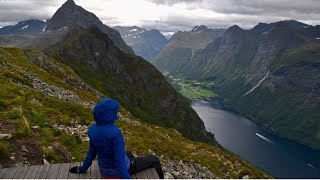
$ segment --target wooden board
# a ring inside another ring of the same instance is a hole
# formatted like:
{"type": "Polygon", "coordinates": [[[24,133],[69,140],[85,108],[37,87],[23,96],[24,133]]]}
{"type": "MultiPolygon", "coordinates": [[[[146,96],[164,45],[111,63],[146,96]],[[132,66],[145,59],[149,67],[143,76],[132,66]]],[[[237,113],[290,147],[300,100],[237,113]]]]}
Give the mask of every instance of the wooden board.
{"type": "Polygon", "coordinates": [[[91,167],[91,175],[90,173],[91,179],[101,179],[101,174],[99,168],[98,161],[93,161],[91,167]]]}
{"type": "Polygon", "coordinates": [[[137,179],[136,175],[134,174],[132,175],[131,176],[132,179],[137,179]]]}
{"type": "Polygon", "coordinates": [[[16,167],[8,169],[2,178],[3,179],[12,179],[16,173],[18,169],[18,167],[16,167]]]}
{"type": "Polygon", "coordinates": [[[153,179],[153,174],[151,169],[149,169],[145,170],[146,173],[148,178],[151,179],[153,179]]]}
{"type": "Polygon", "coordinates": [[[58,175],[60,167],[61,164],[52,164],[52,166],[51,164],[47,174],[46,179],[56,179],[58,175]]]}
{"type": "Polygon", "coordinates": [[[0,178],[2,178],[2,177],[6,172],[8,169],[9,168],[4,168],[6,169],[0,169],[0,178]]]}
{"type": "Polygon", "coordinates": [[[22,166],[21,168],[20,166],[16,173],[14,177],[12,178],[15,179],[23,179],[27,173],[29,169],[29,166],[22,166]]]}
{"type": "Polygon", "coordinates": [[[160,178],[155,168],[152,168],[150,169],[153,175],[152,178],[149,177],[149,179],[156,179],[160,179],[160,178]]]}
{"type": "Polygon", "coordinates": [[[159,179],[159,177],[155,169],[153,168],[152,168],[145,170],[145,171],[147,175],[148,179],[159,179]]]}
{"type": "MultiPolygon", "coordinates": [[[[79,174],[75,173],[72,173],[68,172],[68,179],[79,179],[79,174]]],[[[70,165],[70,169],[71,168],[75,166],[80,166],[80,162],[74,162],[76,163],[71,163],[70,165]]]]}
{"type": "MultiPolygon", "coordinates": [[[[90,179],[90,175],[91,167],[89,167],[89,168],[85,173],[81,173],[79,177],[79,179],[90,179]]],[[[82,166],[82,163],[81,164],[82,166]]]]}
{"type": "Polygon", "coordinates": [[[148,177],[146,173],[146,171],[142,171],[137,173],[136,174],[137,179],[148,179],[148,177]]]}
{"type": "Polygon", "coordinates": [[[57,178],[58,179],[68,179],[69,171],[70,167],[70,163],[65,163],[61,164],[57,178]]]}
{"type": "Polygon", "coordinates": [[[40,167],[36,176],[35,179],[45,179],[48,171],[50,167],[50,165],[44,165],[40,166],[40,167]]]}
{"type": "Polygon", "coordinates": [[[27,179],[34,179],[36,176],[40,167],[40,165],[35,165],[37,166],[32,166],[29,168],[27,173],[26,174],[24,178],[27,179]]]}
{"type": "MultiPolygon", "coordinates": [[[[54,164],[50,165],[40,165],[27,167],[25,166],[21,167],[17,167],[5,169],[0,169],[0,178],[9,179],[22,179],[20,178],[29,179],[85,179],[101,179],[101,175],[97,161],[93,161],[91,166],[86,173],[82,174],[70,173],[69,170],[72,167],[81,165],[79,162],[73,163],[54,164]]],[[[144,171],[138,173],[131,176],[133,180],[134,179],[159,179],[159,176],[154,168],[151,168],[144,171]]]]}

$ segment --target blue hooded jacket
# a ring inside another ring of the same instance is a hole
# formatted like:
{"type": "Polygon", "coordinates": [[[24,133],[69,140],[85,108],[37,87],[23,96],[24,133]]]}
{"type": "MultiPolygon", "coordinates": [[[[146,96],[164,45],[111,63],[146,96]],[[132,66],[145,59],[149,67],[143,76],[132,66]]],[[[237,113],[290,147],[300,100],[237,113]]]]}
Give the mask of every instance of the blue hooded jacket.
{"type": "Polygon", "coordinates": [[[108,98],[103,100],[96,105],[94,109],[94,118],[96,123],[92,125],[88,131],[88,133],[90,140],[90,147],[85,160],[83,164],[80,168],[82,171],[86,171],[91,165],[94,159],[98,154],[98,162],[100,170],[103,176],[116,177],[130,179],[131,177],[128,172],[130,161],[126,155],[125,151],[125,147],[124,140],[121,130],[115,126],[114,122],[118,119],[118,111],[120,106],[118,102],[110,98],[108,98]]]}

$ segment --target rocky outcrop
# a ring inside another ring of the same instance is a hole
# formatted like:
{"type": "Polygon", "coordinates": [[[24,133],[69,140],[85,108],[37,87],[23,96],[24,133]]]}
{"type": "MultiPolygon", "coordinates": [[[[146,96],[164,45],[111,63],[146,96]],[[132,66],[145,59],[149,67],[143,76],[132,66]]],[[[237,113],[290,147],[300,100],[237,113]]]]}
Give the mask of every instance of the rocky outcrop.
{"type": "Polygon", "coordinates": [[[10,134],[0,134],[0,140],[2,140],[7,139],[5,140],[11,139],[12,135],[10,134]]]}
{"type": "MultiPolygon", "coordinates": [[[[21,68],[10,63],[6,63],[1,65],[9,68],[14,68],[25,75],[29,80],[32,84],[34,89],[39,92],[47,96],[55,97],[55,98],[73,102],[83,105],[89,108],[93,108],[96,104],[93,102],[87,102],[82,100],[73,92],[60,87],[58,87],[54,85],[50,85],[42,80],[38,76],[31,72],[29,72],[21,68]]],[[[32,88],[28,86],[15,79],[9,78],[10,81],[19,86],[26,88],[32,88]]],[[[94,92],[96,92],[96,91],[89,87],[89,86],[85,85],[86,88],[83,89],[89,90],[90,89],[94,92]]],[[[32,103],[39,105],[40,104],[36,99],[32,100],[32,103]]],[[[101,94],[97,92],[97,93],[98,96],[102,96],[101,94]]]]}
{"type": "Polygon", "coordinates": [[[185,162],[172,160],[168,158],[161,156],[161,161],[163,170],[165,175],[165,179],[215,179],[218,177],[212,173],[208,168],[199,164],[194,161],[185,162]]]}

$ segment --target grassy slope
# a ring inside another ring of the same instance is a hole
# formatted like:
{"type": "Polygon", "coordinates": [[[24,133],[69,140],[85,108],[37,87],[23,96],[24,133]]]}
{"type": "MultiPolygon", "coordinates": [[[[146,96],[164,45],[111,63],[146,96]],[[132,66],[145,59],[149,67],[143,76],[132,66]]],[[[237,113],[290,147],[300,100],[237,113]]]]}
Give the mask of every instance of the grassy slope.
{"type": "MultiPolygon", "coordinates": [[[[0,48],[0,80],[1,84],[0,89],[2,93],[0,95],[0,121],[3,127],[12,127],[6,129],[4,133],[14,133],[12,140],[2,140],[0,143],[0,151],[5,152],[7,148],[11,153],[15,152],[17,157],[22,153],[19,149],[21,145],[27,145],[33,142],[34,151],[30,152],[26,155],[30,155],[37,151],[46,155],[47,159],[57,162],[63,162],[70,161],[70,157],[74,156],[76,161],[82,161],[88,148],[88,143],[81,141],[78,137],[62,133],[51,126],[56,123],[70,125],[70,121],[77,121],[81,124],[90,124],[93,122],[91,109],[86,108],[82,105],[46,96],[34,90],[31,82],[22,72],[21,67],[25,71],[32,72],[49,84],[64,88],[74,92],[84,101],[92,101],[96,102],[100,99],[90,92],[77,90],[76,88],[65,83],[60,79],[62,75],[58,73],[52,73],[40,68],[29,60],[24,53],[31,53],[37,56],[44,56],[37,51],[26,49],[0,48]],[[21,87],[12,83],[9,79],[10,78],[31,88],[21,87]],[[2,65],[7,62],[20,67],[20,68],[14,67],[9,68],[2,65]],[[38,100],[42,105],[32,103],[33,98],[38,100]],[[47,149],[48,145],[54,146],[54,152],[47,149]],[[30,127],[38,125],[40,129],[31,129],[30,127]],[[64,149],[65,153],[61,153],[64,149]]],[[[171,159],[184,160],[188,161],[192,159],[206,166],[214,173],[222,178],[232,177],[237,179],[241,175],[248,174],[254,178],[264,178],[269,176],[235,156],[225,151],[209,145],[192,141],[184,138],[173,129],[169,129],[141,122],[122,108],[121,113],[127,118],[140,122],[139,126],[133,126],[125,121],[118,121],[117,123],[124,133],[127,148],[139,155],[148,154],[150,149],[159,155],[163,155],[171,159]],[[164,136],[166,134],[169,136],[171,141],[164,136]],[[235,172],[240,170],[239,175],[235,172]],[[230,176],[226,176],[229,172],[230,176]]],[[[76,77],[72,70],[62,65],[53,59],[49,59],[66,71],[68,75],[76,77]]],[[[16,162],[5,157],[1,164],[9,166],[16,162]]],[[[33,162],[35,164],[40,164],[41,157],[37,154],[38,160],[33,162]]]]}

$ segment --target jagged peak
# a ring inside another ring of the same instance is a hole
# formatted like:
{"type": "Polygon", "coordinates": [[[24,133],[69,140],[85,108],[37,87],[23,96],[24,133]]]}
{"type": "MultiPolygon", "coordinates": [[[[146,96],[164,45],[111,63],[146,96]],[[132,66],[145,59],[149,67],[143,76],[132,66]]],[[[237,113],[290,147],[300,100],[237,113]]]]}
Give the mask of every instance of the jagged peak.
{"type": "Polygon", "coordinates": [[[241,29],[238,25],[234,25],[232,26],[228,29],[237,30],[241,29]]]}
{"type": "Polygon", "coordinates": [[[161,32],[157,29],[152,29],[148,31],[152,32],[156,32],[159,33],[161,32]]]}
{"type": "Polygon", "coordinates": [[[193,32],[201,32],[201,31],[209,29],[208,27],[204,25],[199,25],[201,26],[196,26],[190,31],[193,32]]]}
{"type": "Polygon", "coordinates": [[[75,4],[74,0],[68,0],[62,5],[65,6],[76,6],[76,2],[75,4]]]}
{"type": "Polygon", "coordinates": [[[236,33],[240,33],[244,31],[246,30],[244,30],[237,25],[234,25],[232,26],[226,30],[224,34],[227,35],[235,34],[236,33]]]}
{"type": "Polygon", "coordinates": [[[232,32],[244,30],[237,25],[234,25],[232,26],[225,31],[228,32],[232,32]]]}

